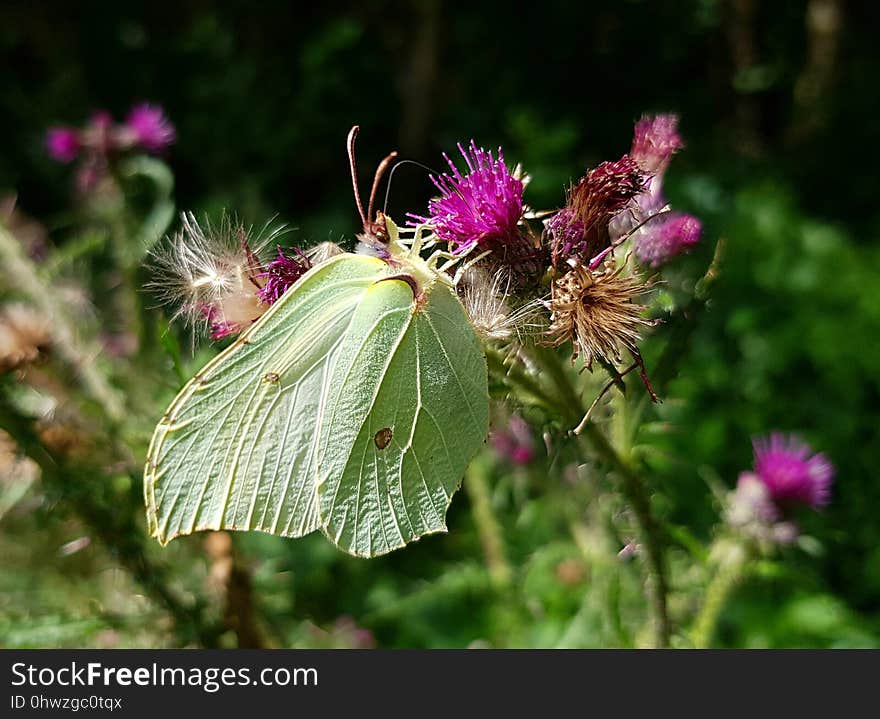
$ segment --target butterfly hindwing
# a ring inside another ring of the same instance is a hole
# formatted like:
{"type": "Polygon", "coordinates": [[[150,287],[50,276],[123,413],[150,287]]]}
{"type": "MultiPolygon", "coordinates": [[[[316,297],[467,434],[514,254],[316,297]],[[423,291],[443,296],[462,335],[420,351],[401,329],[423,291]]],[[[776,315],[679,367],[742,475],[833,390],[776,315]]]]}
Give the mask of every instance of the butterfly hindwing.
{"type": "Polygon", "coordinates": [[[488,396],[486,363],[477,339],[458,299],[447,285],[437,282],[420,299],[415,298],[409,283],[397,280],[378,281],[362,299],[333,369],[331,393],[323,419],[318,465],[319,510],[325,533],[341,549],[360,556],[379,556],[429,533],[446,530],[445,513],[470,459],[484,441],[488,428],[488,396]]]}

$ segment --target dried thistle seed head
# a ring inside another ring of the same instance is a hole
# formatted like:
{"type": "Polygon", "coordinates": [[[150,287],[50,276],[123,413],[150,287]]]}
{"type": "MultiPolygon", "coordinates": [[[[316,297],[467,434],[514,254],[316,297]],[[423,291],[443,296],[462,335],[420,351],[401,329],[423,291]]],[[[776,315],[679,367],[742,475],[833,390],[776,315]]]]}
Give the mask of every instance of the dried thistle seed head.
{"type": "Polygon", "coordinates": [[[38,360],[50,344],[50,323],[46,318],[28,306],[16,303],[5,306],[0,313],[0,372],[11,371],[38,360]]]}
{"type": "Polygon", "coordinates": [[[572,341],[572,364],[582,354],[585,368],[592,370],[593,362],[598,359],[612,365],[621,361],[620,352],[623,347],[640,363],[639,342],[641,328],[654,325],[652,321],[642,316],[643,307],[635,300],[647,291],[648,286],[636,276],[625,272],[626,262],[617,268],[609,266],[593,272],[579,265],[553,281],[550,306],[551,312],[551,323],[548,333],[552,347],[572,341]]]}
{"type": "Polygon", "coordinates": [[[313,266],[319,265],[336,256],[344,253],[344,251],[338,244],[328,241],[324,241],[305,251],[305,255],[313,266]]]}
{"type": "Polygon", "coordinates": [[[170,242],[152,253],[154,280],[147,285],[158,294],[162,301],[174,307],[174,319],[181,318],[191,326],[207,325],[213,339],[240,332],[262,315],[266,308],[261,302],[260,293],[266,284],[258,254],[265,246],[278,238],[284,228],[271,229],[268,225],[256,234],[225,214],[216,226],[207,220],[200,225],[191,213],[185,213],[181,230],[171,238],[170,242]]]}
{"type": "Polygon", "coordinates": [[[492,342],[505,343],[514,341],[522,343],[532,336],[539,334],[546,325],[542,322],[543,304],[538,300],[533,300],[516,306],[516,299],[509,294],[511,281],[498,272],[493,276],[478,267],[472,267],[465,272],[458,285],[459,296],[473,327],[484,340],[492,342]]]}

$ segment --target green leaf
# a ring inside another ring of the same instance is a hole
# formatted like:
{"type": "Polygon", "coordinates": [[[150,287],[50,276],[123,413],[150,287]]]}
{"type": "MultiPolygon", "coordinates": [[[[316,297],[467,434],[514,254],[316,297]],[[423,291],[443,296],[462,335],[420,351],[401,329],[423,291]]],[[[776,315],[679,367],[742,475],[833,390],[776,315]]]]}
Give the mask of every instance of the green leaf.
{"type": "Polygon", "coordinates": [[[144,155],[140,155],[126,161],[121,168],[122,176],[128,179],[143,178],[149,182],[152,190],[151,203],[140,221],[135,233],[137,239],[135,260],[140,260],[166,232],[175,216],[175,204],[173,199],[174,177],[169,167],[163,161],[144,155]]]}

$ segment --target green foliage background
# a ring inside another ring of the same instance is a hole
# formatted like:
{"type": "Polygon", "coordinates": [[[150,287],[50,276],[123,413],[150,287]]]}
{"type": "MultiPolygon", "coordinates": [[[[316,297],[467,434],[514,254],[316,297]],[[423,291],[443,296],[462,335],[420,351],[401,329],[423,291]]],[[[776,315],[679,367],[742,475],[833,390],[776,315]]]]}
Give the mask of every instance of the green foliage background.
{"type": "MultiPolygon", "coordinates": [[[[99,106],[121,116],[135,99],[161,102],[179,132],[169,157],[178,208],[215,212],[227,206],[257,225],[273,214],[295,226],[294,243],[351,239],[357,227],[343,142],[349,126],[360,123],[363,180],[389,148],[433,166],[459,140],[498,146],[535,176],[526,196],[533,207],[555,207],[567,182],[592,164],[627,151],[633,122],[644,111],[678,111],[687,145],[666,179],[671,202],[705,220],[704,245],[663,277],[670,297],[706,270],[717,237],[726,240],[722,267],[707,310],[681,353],[658,416],[642,437],[661,515],[699,545],[710,540],[718,509],[711,486],[731,486],[751,461],[750,436],[776,429],[798,431],[836,463],[838,478],[829,510],[802,518],[806,533],[820,540],[762,565],[731,600],[718,639],[726,646],[876,646],[880,641],[880,421],[880,263],[876,125],[879,9],[870,3],[846,3],[830,56],[807,30],[809,11],[830,3],[797,1],[763,4],[716,0],[501,4],[422,0],[302,6],[281,2],[208,4],[185,0],[175,3],[4,4],[0,11],[0,138],[0,188],[17,191],[21,208],[46,221],[62,249],[79,239],[69,219],[70,172],[45,157],[41,137],[49,123],[78,123],[99,106]]],[[[318,537],[293,542],[256,534],[235,538],[249,565],[265,632],[280,646],[356,644],[347,616],[372,633],[378,646],[610,646],[640,644],[629,620],[643,601],[638,575],[608,553],[586,552],[570,529],[572,508],[587,517],[605,500],[592,477],[564,478],[561,467],[538,462],[524,470],[489,464],[492,510],[500,522],[516,578],[500,590],[484,567],[469,495],[457,496],[449,518],[451,533],[370,563],[342,556],[318,537]]],[[[68,512],[69,492],[35,494],[0,520],[0,642],[5,646],[147,646],[207,642],[172,631],[160,606],[140,593],[113,543],[97,541],[66,558],[57,547],[90,531],[68,512]]],[[[168,569],[167,582],[187,600],[200,597],[209,568],[197,536],[145,551],[168,569]]],[[[674,602],[683,617],[699,599],[700,559],[687,554],[685,541],[673,552],[674,602]]],[[[392,215],[423,206],[432,191],[424,171],[409,165],[396,174],[389,206],[392,215]]],[[[162,354],[151,381],[165,381],[161,398],[150,388],[122,388],[146,396],[143,415],[157,417],[174,392],[173,364],[162,354]]],[[[140,488],[123,476],[117,486],[87,489],[108,503],[139,500],[140,488]]],[[[193,370],[207,355],[190,356],[184,341],[184,366],[193,370]]]]}

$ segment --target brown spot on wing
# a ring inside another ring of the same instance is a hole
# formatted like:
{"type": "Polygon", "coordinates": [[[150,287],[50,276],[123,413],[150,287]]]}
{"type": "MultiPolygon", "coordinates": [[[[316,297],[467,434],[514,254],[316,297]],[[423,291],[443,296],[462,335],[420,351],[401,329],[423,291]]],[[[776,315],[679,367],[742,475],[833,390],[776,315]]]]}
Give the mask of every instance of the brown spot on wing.
{"type": "Polygon", "coordinates": [[[375,444],[378,449],[382,450],[386,448],[390,442],[393,436],[393,431],[389,426],[381,429],[375,434],[374,439],[375,444]]]}

